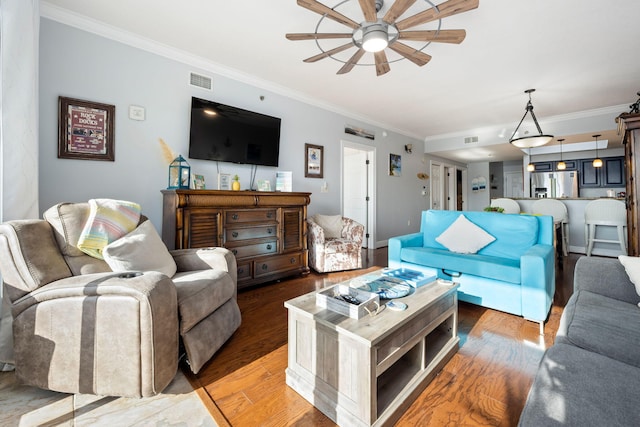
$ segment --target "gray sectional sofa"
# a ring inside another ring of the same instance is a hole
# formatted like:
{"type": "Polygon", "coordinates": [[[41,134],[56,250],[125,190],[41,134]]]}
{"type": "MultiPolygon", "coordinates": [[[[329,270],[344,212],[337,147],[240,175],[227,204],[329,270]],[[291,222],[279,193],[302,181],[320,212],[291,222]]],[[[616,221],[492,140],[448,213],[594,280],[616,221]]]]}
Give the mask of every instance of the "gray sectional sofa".
{"type": "Polygon", "coordinates": [[[547,350],[541,362],[519,422],[519,426],[629,426],[640,425],[640,308],[638,304],[640,299],[620,262],[612,258],[581,257],[577,262],[574,275],[574,291],[563,312],[554,345],[547,350]]]}

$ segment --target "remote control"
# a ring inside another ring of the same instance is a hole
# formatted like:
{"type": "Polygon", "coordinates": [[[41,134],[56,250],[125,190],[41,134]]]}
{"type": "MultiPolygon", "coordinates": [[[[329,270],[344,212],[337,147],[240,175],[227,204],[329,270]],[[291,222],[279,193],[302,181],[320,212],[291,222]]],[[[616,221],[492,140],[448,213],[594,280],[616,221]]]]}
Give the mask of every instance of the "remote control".
{"type": "Polygon", "coordinates": [[[390,309],[396,311],[402,311],[406,309],[407,309],[407,305],[405,303],[394,301],[390,301],[386,303],[386,306],[390,309]]]}

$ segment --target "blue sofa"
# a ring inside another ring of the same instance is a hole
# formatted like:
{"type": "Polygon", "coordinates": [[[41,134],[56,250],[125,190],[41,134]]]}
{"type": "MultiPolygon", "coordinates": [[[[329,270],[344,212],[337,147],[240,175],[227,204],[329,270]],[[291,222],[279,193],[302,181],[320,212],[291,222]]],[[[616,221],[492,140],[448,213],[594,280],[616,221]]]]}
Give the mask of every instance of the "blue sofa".
{"type": "Polygon", "coordinates": [[[552,216],[538,216],[484,212],[467,212],[431,210],[422,212],[420,232],[389,239],[388,252],[389,268],[406,268],[420,271],[460,283],[458,294],[459,300],[514,314],[539,323],[541,333],[552,303],[555,290],[555,268],[554,225],[552,216]],[[474,254],[453,253],[435,240],[462,214],[496,239],[474,254]]]}

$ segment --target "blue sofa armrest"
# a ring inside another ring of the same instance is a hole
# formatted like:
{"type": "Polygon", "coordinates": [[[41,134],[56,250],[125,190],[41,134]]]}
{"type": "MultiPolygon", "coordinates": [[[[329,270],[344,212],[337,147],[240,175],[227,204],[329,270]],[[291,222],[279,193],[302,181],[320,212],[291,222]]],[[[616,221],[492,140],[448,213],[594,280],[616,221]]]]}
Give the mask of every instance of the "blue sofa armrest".
{"type": "Polygon", "coordinates": [[[419,232],[406,235],[394,237],[388,240],[388,257],[389,267],[396,268],[400,266],[401,260],[401,251],[403,247],[423,247],[423,233],[419,232]]]}
{"type": "Polygon", "coordinates": [[[555,249],[552,245],[538,244],[531,247],[521,258],[521,280],[522,316],[528,319],[538,321],[543,321],[546,319],[552,303],[555,291],[555,249]]]}

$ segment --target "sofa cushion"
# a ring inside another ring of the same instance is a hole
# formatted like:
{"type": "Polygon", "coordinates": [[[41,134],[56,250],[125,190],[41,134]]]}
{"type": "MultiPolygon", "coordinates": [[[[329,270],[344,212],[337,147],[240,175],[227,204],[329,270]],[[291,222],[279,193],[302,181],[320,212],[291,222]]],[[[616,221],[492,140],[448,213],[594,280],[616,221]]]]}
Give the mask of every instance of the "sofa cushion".
{"type": "Polygon", "coordinates": [[[80,236],[80,235],[89,216],[90,211],[88,203],[59,203],[46,210],[43,215],[44,219],[50,223],[54,230],[57,243],[63,255],[68,256],[80,256],[85,254],[76,247],[80,236]]]}
{"type": "Polygon", "coordinates": [[[565,307],[556,337],[556,343],[568,343],[595,352],[640,368],[640,327],[640,311],[636,305],[603,296],[589,291],[579,290],[573,294],[565,307]]]}
{"type": "Polygon", "coordinates": [[[338,238],[342,237],[342,215],[332,215],[332,216],[316,214],[314,217],[314,220],[324,231],[325,238],[338,238]]]}
{"type": "Polygon", "coordinates": [[[480,227],[470,221],[461,213],[459,216],[443,233],[436,237],[436,241],[444,246],[448,249],[453,252],[465,254],[474,254],[487,245],[496,239],[480,227]]]}
{"type": "Polygon", "coordinates": [[[180,318],[180,333],[184,334],[212,313],[230,299],[235,296],[236,286],[230,275],[226,271],[220,270],[209,269],[177,273],[172,279],[177,289],[178,301],[178,306],[180,318]]]}
{"type": "Polygon", "coordinates": [[[360,245],[356,242],[343,239],[330,239],[325,241],[324,248],[325,254],[353,253],[357,253],[360,249],[360,245]]]}
{"type": "Polygon", "coordinates": [[[558,343],[547,350],[537,373],[519,422],[519,427],[560,426],[626,426],[637,425],[640,415],[640,370],[634,367],[574,346],[558,343]]]}
{"type": "Polygon", "coordinates": [[[134,230],[104,247],[102,254],[104,259],[112,270],[117,272],[124,271],[157,271],[171,277],[176,273],[177,267],[173,258],[162,241],[151,221],[145,221],[134,230]]]}
{"type": "Polygon", "coordinates": [[[439,249],[415,247],[402,248],[401,255],[401,261],[435,268],[438,269],[442,268],[451,272],[459,272],[512,283],[519,284],[521,280],[520,261],[507,258],[501,258],[478,254],[460,254],[449,251],[445,249],[439,249]]]}
{"type": "Polygon", "coordinates": [[[65,203],[56,204],[43,213],[43,218],[53,227],[56,242],[68,265],[73,275],[77,275],[107,272],[111,271],[107,263],[103,260],[91,257],[81,251],[77,247],[78,239],[89,216],[90,210],[88,203],[65,203]]]}
{"type": "MultiPolygon", "coordinates": [[[[464,214],[469,220],[497,239],[477,252],[480,254],[503,258],[518,259],[532,246],[538,243],[539,224],[536,217],[528,215],[501,214],[492,212],[473,212],[469,211],[464,214]]],[[[431,210],[423,212],[421,228],[423,235],[423,246],[438,249],[447,249],[442,245],[435,239],[450,226],[458,217],[460,213],[456,211],[436,211],[431,210]]]]}

